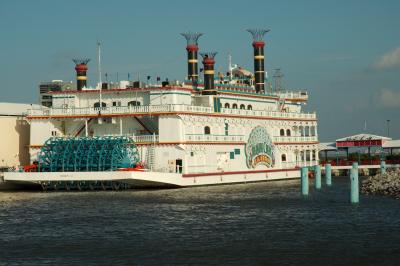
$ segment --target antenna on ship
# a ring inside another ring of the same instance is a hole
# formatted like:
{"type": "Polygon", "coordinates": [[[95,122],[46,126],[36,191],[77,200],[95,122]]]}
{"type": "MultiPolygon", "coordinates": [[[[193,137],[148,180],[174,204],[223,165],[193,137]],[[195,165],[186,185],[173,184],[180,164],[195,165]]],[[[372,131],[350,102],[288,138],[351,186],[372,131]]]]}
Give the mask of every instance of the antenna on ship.
{"type": "Polygon", "coordinates": [[[228,68],[230,79],[231,81],[232,79],[233,70],[232,63],[232,57],[230,53],[228,55],[228,68]]]}
{"type": "Polygon", "coordinates": [[[281,68],[276,68],[273,76],[274,80],[274,84],[275,90],[276,92],[280,92],[282,89],[282,80],[284,76],[285,75],[281,72],[281,68]]]}
{"type": "Polygon", "coordinates": [[[265,43],[263,40],[264,35],[271,30],[267,29],[247,29],[248,32],[252,34],[253,39],[253,43],[252,43],[254,50],[254,67],[255,85],[255,89],[257,93],[260,92],[264,92],[265,85],[265,81],[264,58],[264,49],[265,43]]]}
{"type": "Polygon", "coordinates": [[[102,106],[102,83],[101,66],[101,44],[98,40],[97,42],[98,50],[98,66],[99,82],[99,102],[101,108],[102,106]]]}

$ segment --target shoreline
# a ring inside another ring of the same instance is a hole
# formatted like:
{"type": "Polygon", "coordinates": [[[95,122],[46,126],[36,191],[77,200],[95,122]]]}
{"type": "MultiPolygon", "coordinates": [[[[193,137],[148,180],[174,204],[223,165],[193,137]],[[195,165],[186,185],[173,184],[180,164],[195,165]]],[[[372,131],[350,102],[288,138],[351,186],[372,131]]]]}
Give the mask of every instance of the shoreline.
{"type": "Polygon", "coordinates": [[[392,197],[396,199],[400,199],[400,170],[399,169],[395,170],[389,170],[384,173],[380,173],[374,176],[370,176],[363,180],[361,186],[361,193],[365,195],[379,195],[388,196],[392,197]]]}

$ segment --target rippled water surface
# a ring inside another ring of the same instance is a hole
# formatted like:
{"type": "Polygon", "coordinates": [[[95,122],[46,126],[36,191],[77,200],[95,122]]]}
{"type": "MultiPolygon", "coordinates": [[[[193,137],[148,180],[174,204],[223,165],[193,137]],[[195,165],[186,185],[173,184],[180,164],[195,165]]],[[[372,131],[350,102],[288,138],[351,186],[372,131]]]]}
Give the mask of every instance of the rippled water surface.
{"type": "Polygon", "coordinates": [[[166,190],[111,192],[79,192],[74,193],[56,192],[20,192],[16,193],[0,192],[0,265],[119,265],[164,265],[168,264],[223,265],[231,264],[238,265],[270,265],[274,264],[331,265],[400,265],[400,201],[376,196],[361,196],[359,205],[349,204],[348,178],[335,179],[333,188],[324,188],[317,192],[311,188],[309,198],[301,198],[299,191],[299,181],[290,181],[166,190]]]}

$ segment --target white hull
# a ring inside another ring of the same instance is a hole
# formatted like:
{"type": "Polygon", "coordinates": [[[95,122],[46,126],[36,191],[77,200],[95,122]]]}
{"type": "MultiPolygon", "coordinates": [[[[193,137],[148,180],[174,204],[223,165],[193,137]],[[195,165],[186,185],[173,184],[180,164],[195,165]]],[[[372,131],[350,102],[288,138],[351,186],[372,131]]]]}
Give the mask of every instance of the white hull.
{"type": "Polygon", "coordinates": [[[186,187],[197,186],[220,185],[237,183],[256,182],[285,179],[300,178],[300,171],[297,169],[285,169],[283,170],[244,171],[232,172],[206,173],[185,175],[174,173],[148,172],[139,172],[135,171],[129,172],[120,171],[112,172],[32,172],[28,173],[18,172],[11,172],[5,173],[4,180],[8,182],[19,183],[39,184],[43,182],[57,182],[80,181],[111,181],[127,183],[135,187],[142,187],[146,188],[157,187],[186,187]]]}

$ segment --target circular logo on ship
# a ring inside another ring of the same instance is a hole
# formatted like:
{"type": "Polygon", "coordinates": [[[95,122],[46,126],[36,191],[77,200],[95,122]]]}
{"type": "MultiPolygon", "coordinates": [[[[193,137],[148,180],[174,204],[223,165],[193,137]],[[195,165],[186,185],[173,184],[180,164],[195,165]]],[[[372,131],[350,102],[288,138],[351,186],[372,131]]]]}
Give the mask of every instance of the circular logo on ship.
{"type": "Polygon", "coordinates": [[[264,165],[268,167],[273,167],[274,163],[274,147],[272,141],[267,132],[265,128],[260,126],[256,126],[250,133],[249,138],[245,147],[246,158],[247,168],[255,168],[259,165],[264,165]]]}

